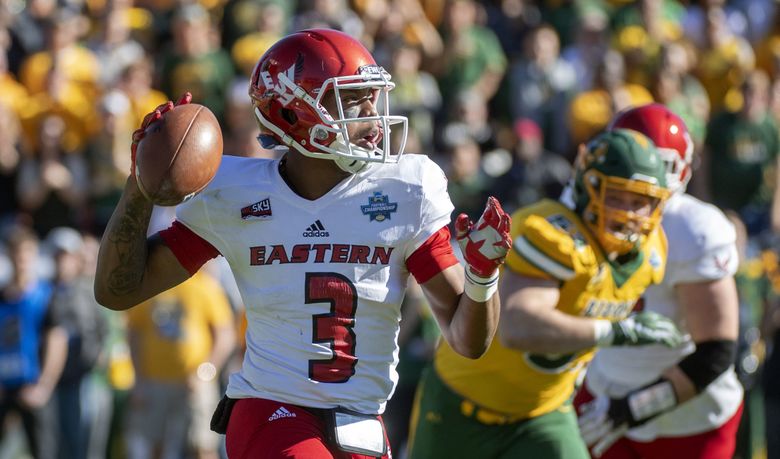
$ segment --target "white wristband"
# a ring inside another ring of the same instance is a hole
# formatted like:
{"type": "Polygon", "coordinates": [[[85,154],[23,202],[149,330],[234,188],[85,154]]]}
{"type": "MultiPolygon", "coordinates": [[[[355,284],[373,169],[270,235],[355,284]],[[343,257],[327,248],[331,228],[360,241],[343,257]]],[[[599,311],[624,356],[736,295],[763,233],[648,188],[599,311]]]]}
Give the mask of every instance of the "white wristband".
{"type": "Polygon", "coordinates": [[[677,405],[677,397],[673,385],[667,379],[657,383],[643,389],[630,394],[627,398],[627,402],[632,416],[635,420],[640,421],[652,417],[669,410],[677,405]]]}
{"type": "Polygon", "coordinates": [[[465,294],[471,299],[476,302],[485,302],[489,299],[497,292],[499,274],[497,269],[491,277],[483,277],[473,274],[468,267],[465,272],[465,294]]]}
{"type": "Polygon", "coordinates": [[[594,331],[594,335],[596,346],[608,346],[612,344],[614,339],[614,333],[613,329],[612,322],[608,320],[598,319],[593,321],[594,331]]]}

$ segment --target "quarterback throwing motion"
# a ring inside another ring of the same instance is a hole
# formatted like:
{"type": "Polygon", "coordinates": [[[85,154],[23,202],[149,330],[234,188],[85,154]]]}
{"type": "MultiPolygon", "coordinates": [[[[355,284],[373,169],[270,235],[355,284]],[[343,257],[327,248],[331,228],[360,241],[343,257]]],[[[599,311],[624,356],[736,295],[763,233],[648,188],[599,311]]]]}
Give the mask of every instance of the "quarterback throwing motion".
{"type": "MultiPolygon", "coordinates": [[[[225,156],[213,181],[204,191],[178,207],[174,225],[147,240],[145,236],[152,208],[131,176],[101,243],[95,289],[98,300],[111,309],[126,309],[189,278],[207,260],[220,254],[228,260],[247,309],[247,349],[241,370],[230,377],[226,396],[214,416],[213,429],[227,433],[227,451],[231,459],[389,457],[380,416],[396,382],[397,344],[401,303],[410,273],[423,288],[448,344],[467,359],[483,355],[496,331],[498,317],[497,272],[509,247],[509,218],[492,197],[476,225],[461,216],[454,225],[467,265],[465,272],[451,250],[449,226],[452,209],[443,172],[424,155],[402,154],[406,136],[406,118],[389,115],[388,93],[395,85],[360,42],[342,33],[324,29],[301,31],[281,39],[258,60],[249,88],[264,145],[288,147],[281,161],[225,156]]],[[[140,132],[167,110],[175,109],[170,102],[149,115],[140,132]]]]}

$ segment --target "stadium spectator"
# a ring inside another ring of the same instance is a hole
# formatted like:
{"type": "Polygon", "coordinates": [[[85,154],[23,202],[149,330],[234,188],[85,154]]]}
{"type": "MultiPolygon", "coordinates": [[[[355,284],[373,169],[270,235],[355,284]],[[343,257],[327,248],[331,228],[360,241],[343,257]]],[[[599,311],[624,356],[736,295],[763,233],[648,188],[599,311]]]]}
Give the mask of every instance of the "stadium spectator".
{"type": "Polygon", "coordinates": [[[19,171],[19,165],[22,159],[21,144],[21,129],[19,119],[13,110],[0,103],[0,141],[0,196],[4,197],[0,202],[0,228],[10,221],[16,219],[21,208],[17,194],[17,186],[19,171]]]}
{"type": "Polygon", "coordinates": [[[442,100],[436,80],[431,74],[421,69],[424,55],[421,45],[404,41],[399,44],[395,44],[391,62],[390,71],[397,86],[390,94],[390,102],[399,115],[409,117],[409,130],[415,132],[420,139],[421,150],[411,150],[422,153],[434,150],[434,141],[435,121],[434,114],[438,112],[442,104],[442,100]]]}
{"type": "MultiPolygon", "coordinates": [[[[181,94],[187,91],[191,92],[196,100],[209,107],[219,121],[224,121],[225,101],[234,73],[234,67],[229,54],[217,45],[211,17],[203,7],[195,3],[182,5],[176,9],[172,22],[173,45],[160,56],[160,65],[156,68],[162,92],[170,97],[174,94],[181,94]]],[[[150,110],[154,107],[150,106],[144,109],[150,110]]]]}
{"type": "Polygon", "coordinates": [[[560,195],[571,175],[571,165],[562,156],[544,149],[543,142],[543,134],[540,127],[531,119],[521,119],[515,121],[513,130],[516,140],[513,151],[512,162],[510,169],[498,178],[492,186],[492,192],[503,204],[508,212],[512,212],[520,208],[534,203],[544,198],[555,199],[560,195]]]}
{"type": "Polygon", "coordinates": [[[72,83],[88,98],[97,96],[100,72],[100,65],[94,53],[80,43],[87,30],[87,19],[77,11],[64,7],[56,10],[52,15],[47,18],[46,29],[46,46],[44,50],[28,56],[23,62],[19,73],[21,82],[27,89],[33,95],[49,91],[48,76],[52,68],[57,67],[65,81],[72,83]]]}
{"type": "Polygon", "coordinates": [[[749,240],[745,226],[734,211],[727,211],[726,216],[735,228],[737,237],[736,241],[739,264],[735,277],[740,305],[740,315],[739,324],[740,332],[735,363],[735,371],[745,391],[742,417],[737,435],[737,441],[734,458],[752,458],[765,448],[764,427],[765,407],[764,394],[759,390],[765,362],[767,336],[763,335],[762,325],[765,315],[779,299],[780,285],[778,281],[778,256],[771,247],[762,249],[755,242],[749,240]]]}
{"type": "Polygon", "coordinates": [[[15,75],[10,71],[8,59],[8,54],[10,50],[11,40],[8,29],[0,28],[0,59],[0,103],[12,110],[16,117],[22,116],[28,97],[28,91],[17,79],[15,75]]]}
{"type": "Polygon", "coordinates": [[[437,145],[442,145],[445,150],[451,139],[458,139],[464,135],[469,137],[478,144],[480,151],[486,152],[498,147],[499,135],[496,129],[495,121],[490,116],[490,108],[487,100],[478,91],[468,90],[457,94],[449,104],[449,116],[447,122],[443,124],[439,124],[440,128],[438,134],[437,145]]]}
{"type": "Polygon", "coordinates": [[[10,228],[5,238],[13,271],[11,281],[0,290],[0,334],[3,338],[0,345],[0,440],[4,437],[8,413],[17,413],[21,418],[27,440],[27,446],[34,459],[56,459],[58,455],[58,424],[51,398],[59,379],[67,357],[67,333],[57,322],[49,306],[52,290],[52,284],[38,277],[37,270],[40,262],[38,238],[27,228],[19,226],[10,228]]]}
{"type": "Polygon", "coordinates": [[[659,51],[663,44],[677,40],[682,37],[682,31],[680,23],[685,13],[684,7],[676,0],[641,0],[623,5],[615,13],[612,19],[612,25],[613,33],[612,37],[613,47],[624,56],[626,69],[626,82],[634,84],[649,86],[648,78],[658,63],[659,51]]]}
{"type": "MultiPolygon", "coordinates": [[[[235,57],[236,51],[236,45],[246,37],[254,35],[281,37],[288,29],[290,16],[295,6],[296,1],[272,0],[229,0],[225,3],[220,30],[221,36],[221,45],[224,49],[229,50],[235,57]]],[[[243,49],[246,44],[238,47],[243,49]]]]}
{"type": "Polygon", "coordinates": [[[130,8],[124,7],[107,9],[100,21],[100,28],[95,39],[88,44],[90,48],[99,62],[101,71],[100,82],[103,87],[110,88],[115,84],[124,70],[129,66],[145,58],[145,52],[141,44],[130,36],[132,32],[130,21],[131,17],[130,8]]]}
{"type": "Polygon", "coordinates": [[[510,92],[509,101],[512,119],[517,120],[527,118],[532,120],[542,128],[544,145],[553,151],[564,152],[568,149],[569,136],[566,116],[571,96],[577,80],[575,68],[560,56],[560,44],[558,36],[553,28],[547,25],[542,25],[529,31],[523,44],[524,53],[510,64],[507,75],[510,92]]]}
{"type": "Polygon", "coordinates": [[[82,235],[73,228],[59,227],[48,232],[44,244],[54,261],[53,291],[49,306],[56,317],[56,321],[67,333],[67,358],[54,394],[60,435],[59,439],[60,459],[80,459],[95,456],[99,451],[89,451],[95,410],[99,405],[93,401],[92,395],[97,393],[94,388],[93,371],[101,355],[107,332],[107,325],[92,292],[92,278],[83,276],[84,248],[82,235]]]}
{"type": "MultiPolygon", "coordinates": [[[[55,15],[60,6],[56,0],[33,0],[24,4],[24,9],[10,19],[9,24],[5,24],[11,36],[11,43],[8,53],[9,68],[13,74],[18,75],[22,63],[26,57],[43,50],[46,45],[46,28],[51,17],[55,15]]],[[[10,12],[4,5],[4,15],[11,16],[10,12]]]]}
{"type": "MultiPolygon", "coordinates": [[[[164,93],[159,90],[159,88],[153,86],[154,76],[154,66],[149,58],[144,58],[136,61],[123,68],[118,80],[114,89],[121,91],[129,101],[134,126],[138,125],[150,109],[164,103],[167,99],[164,93]]],[[[123,135],[127,135],[126,131],[123,135]]]]}
{"type": "Polygon", "coordinates": [[[731,32],[726,23],[726,14],[721,6],[713,6],[707,13],[705,25],[705,46],[697,48],[698,59],[697,66],[694,72],[705,88],[709,96],[712,113],[716,113],[724,110],[737,110],[740,104],[739,89],[747,75],[755,66],[755,53],[747,40],[731,32]]]}
{"type": "Polygon", "coordinates": [[[451,102],[459,94],[469,91],[479,94],[484,100],[489,101],[493,98],[506,71],[507,59],[494,33],[477,22],[478,12],[482,7],[474,0],[446,0],[444,18],[440,29],[444,43],[444,49],[441,57],[432,63],[432,73],[437,77],[444,102],[443,110],[453,110],[451,102]]]}
{"type": "Polygon", "coordinates": [[[561,50],[561,57],[573,67],[576,75],[576,84],[573,93],[591,89],[595,84],[596,70],[594,63],[599,61],[608,48],[608,20],[606,12],[598,8],[591,8],[583,11],[581,19],[577,25],[573,41],[561,50]]]}
{"type": "Polygon", "coordinates": [[[690,49],[682,42],[670,42],[661,46],[658,67],[655,72],[654,83],[650,88],[656,101],[667,106],[685,121],[695,146],[695,151],[700,151],[706,134],[706,124],[710,117],[710,108],[709,99],[704,88],[697,78],[690,73],[692,68],[690,49]]]}
{"type": "MultiPolygon", "coordinates": [[[[628,107],[649,103],[653,101],[652,96],[648,89],[640,85],[627,83],[625,79],[625,64],[623,56],[617,51],[610,49],[598,60],[596,74],[595,85],[592,89],[581,92],[573,97],[569,108],[568,121],[573,146],[583,143],[605,128],[615,114],[628,107]]],[[[572,152],[564,152],[568,156],[572,152]]]]}
{"type": "Polygon", "coordinates": [[[219,437],[208,428],[211,414],[219,399],[218,373],[232,352],[235,344],[232,312],[225,293],[215,279],[204,273],[200,273],[178,286],[161,294],[128,311],[128,331],[136,377],[128,405],[126,436],[128,459],[144,459],[156,456],[165,459],[174,459],[193,452],[198,459],[216,458],[219,437]]]}
{"type": "Polygon", "coordinates": [[[455,207],[473,218],[477,218],[484,207],[484,203],[487,198],[492,187],[492,178],[482,170],[482,153],[479,146],[475,140],[469,136],[467,132],[453,132],[446,138],[445,155],[447,163],[443,168],[448,178],[447,191],[455,207]]]}
{"type": "Polygon", "coordinates": [[[44,235],[57,226],[79,226],[89,185],[88,169],[84,156],[79,153],[68,153],[63,150],[62,143],[67,131],[66,121],[52,114],[42,120],[38,134],[39,148],[34,155],[25,155],[20,165],[17,186],[17,193],[22,209],[33,217],[33,225],[38,234],[44,235]]]}
{"type": "Polygon", "coordinates": [[[348,5],[347,0],[299,0],[300,5],[299,12],[291,18],[291,23],[290,30],[294,32],[311,28],[328,28],[341,31],[357,39],[362,37],[364,28],[363,24],[360,18],[348,5]]]}
{"type": "Polygon", "coordinates": [[[764,71],[756,71],[749,74],[741,88],[742,108],[736,112],[722,111],[714,115],[707,128],[706,148],[703,159],[707,197],[718,207],[737,211],[747,227],[750,235],[756,235],[771,228],[776,231],[780,228],[780,200],[775,197],[780,192],[773,175],[780,173],[780,168],[776,167],[779,160],[780,139],[777,126],[769,112],[769,81],[764,71]]]}

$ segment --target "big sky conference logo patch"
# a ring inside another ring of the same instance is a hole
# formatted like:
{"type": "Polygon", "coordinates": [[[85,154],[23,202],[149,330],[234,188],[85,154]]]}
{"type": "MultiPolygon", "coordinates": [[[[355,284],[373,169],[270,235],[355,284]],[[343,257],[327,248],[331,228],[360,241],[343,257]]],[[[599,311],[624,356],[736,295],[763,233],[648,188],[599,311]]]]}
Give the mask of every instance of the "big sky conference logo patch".
{"type": "Polygon", "coordinates": [[[270,198],[266,198],[241,209],[241,218],[245,220],[250,219],[268,219],[272,217],[272,214],[270,198]]]}
{"type": "Polygon", "coordinates": [[[374,194],[368,198],[369,205],[362,205],[361,208],[362,213],[369,216],[369,221],[376,221],[380,222],[391,218],[391,214],[397,211],[398,204],[394,202],[389,202],[389,198],[388,195],[383,195],[381,191],[379,192],[374,192],[374,194]]]}

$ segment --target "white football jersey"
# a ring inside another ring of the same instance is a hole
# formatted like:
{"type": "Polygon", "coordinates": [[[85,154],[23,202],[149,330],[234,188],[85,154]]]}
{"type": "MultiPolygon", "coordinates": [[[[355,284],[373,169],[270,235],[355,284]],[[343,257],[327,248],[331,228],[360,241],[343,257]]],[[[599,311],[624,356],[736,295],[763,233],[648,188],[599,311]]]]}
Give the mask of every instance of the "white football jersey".
{"type": "MultiPolygon", "coordinates": [[[[738,257],[735,244],[736,234],[733,226],[720,210],[685,193],[671,197],[664,210],[662,225],[668,240],[668,256],[665,276],[661,284],[649,287],[644,296],[644,309],[670,317],[685,336],[685,343],[673,349],[660,345],[634,347],[608,347],[599,350],[587,371],[586,381],[590,391],[596,394],[607,394],[612,397],[622,397],[629,391],[659,379],[664,370],[672,366],[694,351],[695,347],[687,331],[682,309],[677,305],[674,287],[679,284],[710,281],[733,275],[738,267],[738,257]]],[[[742,401],[742,388],[732,367],[694,398],[645,424],[628,432],[627,437],[641,441],[650,441],[659,436],[683,436],[709,431],[722,425],[735,414],[742,401]]]]}
{"type": "Polygon", "coordinates": [[[233,398],[264,398],[315,408],[341,407],[367,414],[381,414],[397,383],[398,336],[401,304],[409,275],[405,260],[431,236],[449,223],[453,206],[448,196],[446,179],[441,169],[424,155],[405,154],[397,164],[372,165],[345,180],[316,201],[306,200],[290,190],[278,172],[279,161],[225,156],[214,179],[204,191],[177,209],[178,220],[218,249],[230,265],[246,308],[248,327],[246,335],[247,349],[241,371],[230,376],[227,395],[233,398]]]}

